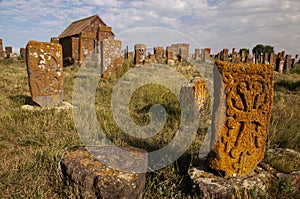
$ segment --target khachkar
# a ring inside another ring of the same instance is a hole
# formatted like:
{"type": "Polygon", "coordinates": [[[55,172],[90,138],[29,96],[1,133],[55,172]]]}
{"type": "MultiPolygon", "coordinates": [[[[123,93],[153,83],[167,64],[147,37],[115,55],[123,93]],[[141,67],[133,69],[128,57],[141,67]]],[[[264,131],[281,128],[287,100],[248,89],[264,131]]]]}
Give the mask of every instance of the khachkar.
{"type": "Polygon", "coordinates": [[[43,107],[58,106],[62,105],[63,99],[63,88],[62,65],[62,48],[60,44],[48,42],[29,41],[26,47],[26,59],[29,84],[32,100],[38,104],[43,107]]]}
{"type": "Polygon", "coordinates": [[[134,46],[135,50],[135,64],[141,64],[143,65],[145,61],[146,57],[146,45],[142,44],[137,44],[134,46]]]}
{"type": "Polygon", "coordinates": [[[270,119],[273,96],[273,69],[271,65],[254,64],[244,63],[232,63],[224,62],[217,60],[216,65],[221,79],[221,83],[224,90],[220,89],[220,96],[225,92],[226,96],[224,100],[219,99],[219,107],[216,114],[218,118],[214,128],[217,134],[216,142],[208,156],[207,161],[210,168],[216,171],[225,177],[245,176],[253,172],[254,169],[263,158],[267,139],[267,130],[270,119]],[[220,114],[224,114],[225,118],[221,119],[220,114]]]}

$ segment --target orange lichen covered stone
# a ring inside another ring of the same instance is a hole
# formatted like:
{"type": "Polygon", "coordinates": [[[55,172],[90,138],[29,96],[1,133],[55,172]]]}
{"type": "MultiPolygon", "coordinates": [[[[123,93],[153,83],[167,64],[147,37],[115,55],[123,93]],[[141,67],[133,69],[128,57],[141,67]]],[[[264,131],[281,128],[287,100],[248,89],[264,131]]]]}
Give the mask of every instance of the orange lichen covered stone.
{"type": "MultiPolygon", "coordinates": [[[[217,133],[216,142],[208,156],[207,160],[210,168],[216,171],[225,177],[241,176],[245,176],[253,172],[254,169],[264,157],[265,148],[267,137],[267,130],[271,114],[271,109],[273,98],[273,69],[271,65],[254,64],[244,63],[232,63],[216,61],[216,65],[221,79],[220,83],[224,89],[219,89],[221,97],[225,91],[226,96],[224,100],[219,99],[219,111],[215,114],[224,114],[224,117],[215,128],[215,132],[217,133]]],[[[220,120],[220,116],[216,116],[220,120]]]]}
{"type": "Polygon", "coordinates": [[[199,111],[203,109],[208,103],[209,99],[209,95],[208,86],[205,80],[206,79],[204,79],[200,77],[196,77],[190,81],[186,83],[185,83],[181,89],[181,103],[186,103],[182,100],[188,101],[186,102],[191,101],[195,102],[195,106],[197,109],[197,111],[199,111]],[[191,100],[187,100],[187,98],[189,99],[191,100]]]}
{"type": "Polygon", "coordinates": [[[62,49],[61,45],[57,43],[45,42],[29,41],[26,47],[26,58],[28,75],[29,81],[29,85],[33,101],[43,107],[58,106],[62,104],[63,100],[63,93],[62,60],[62,49]]]}

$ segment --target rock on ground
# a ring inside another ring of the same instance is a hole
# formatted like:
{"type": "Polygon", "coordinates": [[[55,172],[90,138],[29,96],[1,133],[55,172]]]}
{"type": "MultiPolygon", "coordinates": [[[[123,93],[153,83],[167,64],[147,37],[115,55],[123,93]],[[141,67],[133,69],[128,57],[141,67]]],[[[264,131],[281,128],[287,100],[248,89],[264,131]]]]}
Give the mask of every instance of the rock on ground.
{"type": "MultiPolygon", "coordinates": [[[[78,150],[66,153],[60,163],[63,175],[68,182],[72,185],[79,190],[80,194],[83,198],[140,198],[144,190],[146,174],[144,173],[137,173],[119,170],[105,165],[99,161],[85,149],[78,149],[78,150]]],[[[147,169],[147,162],[145,162],[145,172],[147,169]]],[[[134,149],[135,151],[138,149],[134,149]]]]}

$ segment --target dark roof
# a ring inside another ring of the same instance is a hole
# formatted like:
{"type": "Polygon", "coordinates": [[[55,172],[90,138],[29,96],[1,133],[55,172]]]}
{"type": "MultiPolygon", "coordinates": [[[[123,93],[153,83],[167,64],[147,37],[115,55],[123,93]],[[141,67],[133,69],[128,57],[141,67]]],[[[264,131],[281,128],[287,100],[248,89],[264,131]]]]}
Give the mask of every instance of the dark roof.
{"type": "Polygon", "coordinates": [[[72,22],[58,37],[59,38],[63,38],[71,36],[80,34],[83,30],[91,24],[91,22],[97,18],[99,19],[101,23],[105,26],[107,26],[101,19],[98,15],[93,15],[93,16],[76,21],[72,22]]]}

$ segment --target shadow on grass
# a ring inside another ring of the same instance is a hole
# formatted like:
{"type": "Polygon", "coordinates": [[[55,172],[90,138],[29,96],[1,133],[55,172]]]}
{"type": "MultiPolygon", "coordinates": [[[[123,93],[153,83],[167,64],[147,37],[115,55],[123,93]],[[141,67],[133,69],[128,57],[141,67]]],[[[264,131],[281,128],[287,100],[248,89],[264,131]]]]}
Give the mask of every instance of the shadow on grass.
{"type": "Polygon", "coordinates": [[[294,82],[283,80],[282,81],[276,82],[274,86],[275,86],[275,90],[278,91],[286,90],[293,91],[298,91],[300,87],[300,81],[294,82]]]}
{"type": "Polygon", "coordinates": [[[18,95],[14,96],[11,96],[9,97],[13,102],[22,106],[23,105],[38,106],[39,106],[38,104],[34,102],[30,96],[22,95],[18,95]]]}

